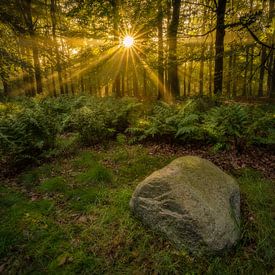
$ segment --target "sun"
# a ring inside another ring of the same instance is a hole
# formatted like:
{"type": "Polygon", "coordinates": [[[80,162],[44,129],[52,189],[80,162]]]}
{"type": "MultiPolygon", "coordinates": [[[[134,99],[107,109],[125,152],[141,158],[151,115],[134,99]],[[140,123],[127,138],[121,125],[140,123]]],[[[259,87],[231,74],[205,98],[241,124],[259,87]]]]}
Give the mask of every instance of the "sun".
{"type": "Polygon", "coordinates": [[[134,41],[135,42],[133,37],[128,35],[124,37],[123,42],[123,46],[126,48],[130,48],[134,45],[134,41]]]}

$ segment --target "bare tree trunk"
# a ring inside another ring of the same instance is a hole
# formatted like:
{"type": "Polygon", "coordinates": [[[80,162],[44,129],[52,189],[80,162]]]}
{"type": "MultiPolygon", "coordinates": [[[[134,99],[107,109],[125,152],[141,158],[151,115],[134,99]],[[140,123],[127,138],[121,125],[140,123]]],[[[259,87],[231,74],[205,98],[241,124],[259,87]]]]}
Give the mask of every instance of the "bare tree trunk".
{"type": "Polygon", "coordinates": [[[232,78],[232,74],[233,66],[232,68],[233,60],[233,56],[232,58],[233,53],[232,48],[230,49],[229,58],[228,69],[227,84],[227,97],[230,97],[231,95],[231,86],[232,78]]]}
{"type": "Polygon", "coordinates": [[[37,37],[35,29],[35,23],[33,22],[32,13],[32,0],[20,0],[19,4],[20,4],[23,15],[24,20],[27,27],[28,33],[30,35],[31,41],[31,47],[33,59],[34,69],[34,74],[36,82],[36,91],[38,94],[43,92],[42,84],[41,67],[39,59],[39,53],[38,46],[37,37]]]}
{"type": "Polygon", "coordinates": [[[253,94],[253,72],[254,62],[253,64],[254,56],[254,46],[251,46],[250,57],[250,73],[249,77],[248,90],[248,95],[251,97],[253,94]]]}
{"type": "Polygon", "coordinates": [[[214,94],[219,95],[223,94],[222,93],[223,81],[223,67],[224,47],[225,25],[226,0],[218,0],[218,2],[216,14],[217,18],[216,25],[216,31],[215,52],[215,63],[214,82],[214,94]]]}
{"type": "Polygon", "coordinates": [[[247,78],[249,63],[249,48],[250,47],[246,46],[245,53],[246,58],[245,59],[245,69],[244,76],[243,85],[243,89],[242,96],[245,96],[243,97],[247,96],[247,78]]]}
{"type": "Polygon", "coordinates": [[[199,95],[202,96],[203,96],[204,90],[203,92],[204,88],[203,90],[204,86],[204,51],[205,51],[203,46],[202,51],[202,58],[200,62],[199,80],[199,95]]]}
{"type": "Polygon", "coordinates": [[[191,60],[189,66],[188,81],[188,91],[187,89],[188,93],[188,96],[192,95],[191,94],[191,83],[192,79],[193,65],[193,60],[191,60]]]}
{"type": "Polygon", "coordinates": [[[173,8],[171,20],[167,30],[168,46],[168,90],[170,94],[172,97],[176,97],[180,96],[180,90],[178,73],[177,54],[177,37],[179,21],[180,13],[181,0],[172,0],[172,8],[173,8]]]}
{"type": "MultiPolygon", "coordinates": [[[[275,98],[275,78],[274,80],[275,72],[275,51],[273,48],[270,54],[268,69],[268,93],[271,98],[275,98]]],[[[273,0],[269,0],[269,21],[274,24],[273,25],[274,27],[275,9],[275,1],[273,0]]],[[[273,31],[271,35],[270,33],[270,39],[271,45],[275,46],[275,31],[273,27],[273,31]]]]}
{"type": "Polygon", "coordinates": [[[34,65],[34,71],[36,82],[36,90],[38,94],[42,93],[43,91],[42,85],[41,68],[39,58],[39,54],[36,37],[35,38],[35,34],[33,34],[31,35],[32,41],[32,49],[34,65]]]}
{"type": "Polygon", "coordinates": [[[232,64],[233,62],[232,67],[234,68],[233,73],[233,78],[232,76],[233,81],[232,90],[232,96],[234,99],[237,95],[237,77],[238,79],[236,71],[237,60],[237,57],[236,52],[234,52],[233,57],[232,64]]]}
{"type": "Polygon", "coordinates": [[[266,47],[262,46],[261,55],[261,62],[260,71],[259,80],[258,93],[258,97],[262,97],[263,95],[263,87],[265,71],[265,64],[267,60],[266,47]]]}
{"type": "Polygon", "coordinates": [[[57,25],[56,18],[56,0],[51,0],[51,13],[52,29],[52,33],[54,44],[54,48],[56,59],[56,65],[57,69],[60,92],[61,94],[65,94],[63,82],[62,70],[60,54],[58,47],[58,43],[56,33],[56,23],[57,25]]]}
{"type": "Polygon", "coordinates": [[[184,97],[188,96],[187,95],[187,87],[186,83],[187,85],[186,80],[186,73],[187,75],[186,66],[187,68],[186,63],[185,61],[184,66],[184,77],[183,75],[184,79],[184,82],[183,80],[184,84],[184,97]]]}
{"type": "Polygon", "coordinates": [[[158,99],[163,99],[164,97],[164,63],[163,65],[164,58],[164,54],[163,49],[164,51],[163,42],[163,11],[162,4],[160,0],[158,0],[158,99]]]}
{"type": "MultiPolygon", "coordinates": [[[[113,10],[113,25],[114,39],[115,43],[118,43],[119,41],[119,26],[120,16],[119,12],[120,4],[120,0],[112,0],[111,2],[113,10]]],[[[113,88],[112,90],[115,96],[120,96],[120,72],[118,72],[117,76],[116,76],[113,84],[113,88]]]]}

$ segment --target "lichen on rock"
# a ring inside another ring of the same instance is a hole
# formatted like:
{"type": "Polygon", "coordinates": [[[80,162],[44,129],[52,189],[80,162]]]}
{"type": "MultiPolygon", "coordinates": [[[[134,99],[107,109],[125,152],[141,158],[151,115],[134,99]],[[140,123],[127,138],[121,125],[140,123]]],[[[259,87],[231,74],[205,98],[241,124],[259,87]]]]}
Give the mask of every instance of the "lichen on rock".
{"type": "Polygon", "coordinates": [[[209,161],[198,157],[190,156],[185,156],[175,160],[163,168],[154,172],[138,185],[130,201],[130,206],[133,213],[144,224],[152,229],[162,233],[180,249],[187,249],[192,252],[220,252],[233,246],[239,238],[240,208],[240,194],[238,185],[234,179],[209,161]]]}

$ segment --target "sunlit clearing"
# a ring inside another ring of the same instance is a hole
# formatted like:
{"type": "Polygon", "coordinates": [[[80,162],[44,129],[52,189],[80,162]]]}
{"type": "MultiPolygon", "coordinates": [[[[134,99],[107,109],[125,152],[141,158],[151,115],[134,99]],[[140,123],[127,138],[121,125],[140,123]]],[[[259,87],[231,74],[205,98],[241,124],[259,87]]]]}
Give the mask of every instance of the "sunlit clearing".
{"type": "Polygon", "coordinates": [[[131,48],[134,44],[134,38],[128,35],[124,37],[123,42],[123,46],[126,48],[131,48]]]}

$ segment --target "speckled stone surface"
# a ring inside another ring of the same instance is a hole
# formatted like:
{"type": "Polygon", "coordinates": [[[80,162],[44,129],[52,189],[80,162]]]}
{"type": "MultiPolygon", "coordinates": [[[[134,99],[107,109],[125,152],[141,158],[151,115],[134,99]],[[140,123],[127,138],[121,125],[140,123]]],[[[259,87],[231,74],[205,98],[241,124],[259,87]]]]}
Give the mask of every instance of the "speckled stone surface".
{"type": "Polygon", "coordinates": [[[240,208],[240,194],[238,185],[234,179],[207,160],[198,157],[190,156],[185,156],[175,160],[163,168],[153,173],[138,185],[134,192],[130,202],[130,206],[133,213],[144,224],[152,229],[162,233],[180,249],[186,249],[192,252],[211,252],[215,253],[220,252],[233,246],[239,238],[240,208]]]}

